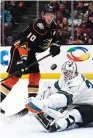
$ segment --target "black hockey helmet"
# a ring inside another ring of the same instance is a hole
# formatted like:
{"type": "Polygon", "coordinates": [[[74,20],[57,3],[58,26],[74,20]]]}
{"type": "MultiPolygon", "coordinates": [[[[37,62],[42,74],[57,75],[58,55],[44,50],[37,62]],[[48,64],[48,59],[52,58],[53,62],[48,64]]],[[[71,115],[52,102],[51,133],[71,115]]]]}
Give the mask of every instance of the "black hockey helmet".
{"type": "Polygon", "coordinates": [[[45,6],[42,12],[43,14],[48,13],[54,13],[53,7],[49,4],[45,5],[45,6]]]}

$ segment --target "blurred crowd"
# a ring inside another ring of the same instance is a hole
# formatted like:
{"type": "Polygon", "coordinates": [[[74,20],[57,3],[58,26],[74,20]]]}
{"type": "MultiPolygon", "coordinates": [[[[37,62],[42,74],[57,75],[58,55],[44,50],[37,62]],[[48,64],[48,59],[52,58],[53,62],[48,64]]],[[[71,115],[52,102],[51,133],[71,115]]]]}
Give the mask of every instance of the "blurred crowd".
{"type": "Polygon", "coordinates": [[[11,34],[13,29],[20,25],[20,22],[24,21],[23,20],[23,16],[27,8],[28,8],[29,2],[23,2],[25,1],[21,2],[23,1],[9,0],[11,1],[3,1],[1,4],[2,9],[1,10],[1,17],[0,15],[1,19],[1,29],[2,27],[1,32],[1,34],[2,36],[4,31],[4,39],[5,43],[6,43],[8,36],[12,36],[12,34],[11,34]]]}
{"type": "MultiPolygon", "coordinates": [[[[60,37],[61,41],[62,41],[67,44],[93,44],[93,1],[73,1],[73,14],[72,12],[71,5],[71,1],[67,1],[61,0],[62,1],[56,0],[52,0],[48,2],[53,8],[56,16],[55,17],[56,23],[57,21],[58,29],[58,33],[60,37]],[[73,30],[74,35],[72,38],[72,31],[73,30]],[[73,42],[73,38],[74,36],[74,40],[73,42]]],[[[7,36],[11,31],[11,29],[18,25],[19,25],[20,21],[22,18],[26,9],[28,8],[29,3],[25,1],[26,2],[14,1],[5,1],[4,8],[3,14],[2,12],[1,15],[4,14],[4,26],[5,36],[7,36]]]]}
{"type": "Polygon", "coordinates": [[[60,36],[61,39],[63,40],[68,44],[93,44],[93,1],[74,1],[73,4],[73,12],[72,14],[71,5],[71,1],[60,1],[52,0],[50,3],[52,7],[53,7],[56,14],[56,20],[58,27],[58,32],[60,36]],[[71,34],[72,30],[72,26],[73,28],[74,36],[74,40],[73,42],[71,34]]]}

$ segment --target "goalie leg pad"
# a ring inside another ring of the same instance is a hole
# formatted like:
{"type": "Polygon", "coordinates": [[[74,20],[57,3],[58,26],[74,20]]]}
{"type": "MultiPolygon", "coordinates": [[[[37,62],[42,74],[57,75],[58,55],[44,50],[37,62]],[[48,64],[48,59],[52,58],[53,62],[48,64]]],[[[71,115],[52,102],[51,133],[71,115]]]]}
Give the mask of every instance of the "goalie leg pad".
{"type": "Polygon", "coordinates": [[[31,102],[29,102],[29,103],[25,105],[28,110],[33,113],[42,113],[42,110],[34,104],[31,102]]]}
{"type": "Polygon", "coordinates": [[[54,123],[51,127],[50,125],[53,120],[54,119],[48,116],[47,117],[43,114],[38,114],[35,116],[36,118],[40,123],[47,131],[48,132],[53,132],[57,131],[58,128],[57,128],[55,124],[54,123]]]}

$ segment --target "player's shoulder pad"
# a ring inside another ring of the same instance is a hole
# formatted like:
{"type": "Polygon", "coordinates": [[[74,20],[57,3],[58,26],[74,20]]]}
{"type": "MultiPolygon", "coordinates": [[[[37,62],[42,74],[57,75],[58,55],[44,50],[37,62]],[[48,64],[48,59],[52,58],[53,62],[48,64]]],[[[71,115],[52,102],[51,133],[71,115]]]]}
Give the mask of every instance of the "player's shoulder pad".
{"type": "Polygon", "coordinates": [[[44,23],[42,19],[37,19],[33,21],[33,30],[39,34],[42,35],[44,35],[48,32],[44,23]]]}

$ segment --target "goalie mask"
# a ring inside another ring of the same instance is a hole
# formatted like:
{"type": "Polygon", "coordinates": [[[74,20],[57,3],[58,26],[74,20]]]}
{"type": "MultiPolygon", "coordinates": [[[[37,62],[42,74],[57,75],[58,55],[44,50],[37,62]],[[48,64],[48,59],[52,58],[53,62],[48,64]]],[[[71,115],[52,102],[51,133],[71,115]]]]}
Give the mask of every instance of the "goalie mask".
{"type": "Polygon", "coordinates": [[[68,61],[67,61],[63,64],[62,68],[62,72],[65,78],[71,79],[78,75],[77,66],[75,62],[70,60],[68,61]]]}

